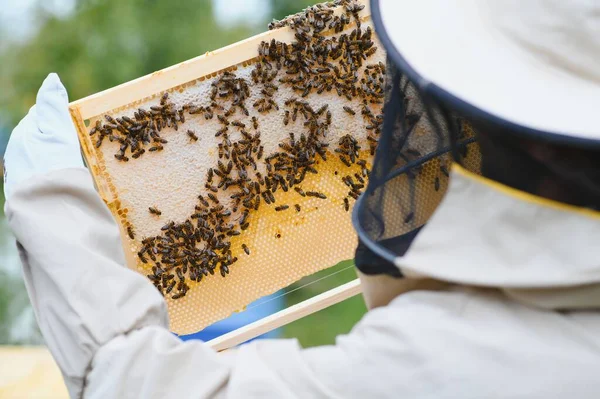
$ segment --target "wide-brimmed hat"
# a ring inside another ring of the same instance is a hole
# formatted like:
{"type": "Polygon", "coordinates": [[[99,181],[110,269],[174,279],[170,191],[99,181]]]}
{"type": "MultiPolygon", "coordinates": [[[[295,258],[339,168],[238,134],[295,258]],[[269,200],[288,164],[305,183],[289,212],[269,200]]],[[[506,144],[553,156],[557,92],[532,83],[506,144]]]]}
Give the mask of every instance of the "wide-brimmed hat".
{"type": "Polygon", "coordinates": [[[392,61],[422,89],[432,91],[461,110],[510,125],[532,135],[571,143],[596,144],[600,143],[600,2],[581,0],[463,0],[456,2],[441,0],[371,0],[371,11],[376,30],[392,61]]]}

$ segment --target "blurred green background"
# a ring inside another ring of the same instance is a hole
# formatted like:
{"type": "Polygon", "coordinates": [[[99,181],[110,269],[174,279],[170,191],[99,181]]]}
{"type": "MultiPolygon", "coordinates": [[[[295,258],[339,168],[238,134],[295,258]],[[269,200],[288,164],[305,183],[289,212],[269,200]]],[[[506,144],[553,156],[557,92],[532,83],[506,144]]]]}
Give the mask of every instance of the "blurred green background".
{"type": "MultiPolygon", "coordinates": [[[[299,11],[317,1],[303,0],[14,0],[0,0],[0,150],[3,154],[11,130],[33,104],[40,84],[49,72],[57,72],[68,90],[71,100],[78,99],[248,37],[265,30],[268,22],[299,11]]],[[[3,212],[0,221],[0,344],[31,344],[44,343],[35,322],[24,287],[14,241],[8,230],[3,212]]],[[[282,332],[285,337],[297,337],[305,347],[333,343],[336,335],[348,332],[366,311],[362,297],[358,296],[286,326],[282,332]]],[[[307,278],[287,289],[290,293],[284,296],[286,303],[290,305],[357,277],[349,261],[307,278]]]]}

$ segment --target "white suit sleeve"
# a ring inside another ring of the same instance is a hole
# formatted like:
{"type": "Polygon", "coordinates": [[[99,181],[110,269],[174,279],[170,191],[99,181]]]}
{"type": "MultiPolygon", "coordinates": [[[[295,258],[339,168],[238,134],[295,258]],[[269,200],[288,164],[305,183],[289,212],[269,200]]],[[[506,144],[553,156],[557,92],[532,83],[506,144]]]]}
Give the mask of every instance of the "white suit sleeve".
{"type": "Polygon", "coordinates": [[[71,397],[112,398],[184,398],[189,397],[202,398],[225,397],[234,398],[347,397],[348,388],[340,387],[367,364],[362,364],[364,346],[359,332],[351,334],[348,339],[357,341],[347,345],[303,350],[296,340],[281,340],[250,343],[227,353],[219,354],[200,341],[184,342],[169,332],[165,302],[153,286],[142,276],[126,268],[118,231],[112,216],[95,191],[88,171],[82,168],[73,168],[49,173],[29,180],[17,186],[5,207],[9,223],[18,241],[23,262],[26,285],[41,329],[48,345],[62,372],[71,397]]]}
{"type": "Polygon", "coordinates": [[[116,337],[147,326],[168,326],[166,307],[161,295],[139,275],[124,267],[124,256],[117,228],[111,214],[94,189],[91,177],[85,167],[56,171],[29,179],[18,185],[6,203],[6,213],[9,225],[16,237],[23,265],[26,286],[41,330],[50,349],[62,372],[72,397],[79,397],[94,354],[100,347],[116,337]]]}

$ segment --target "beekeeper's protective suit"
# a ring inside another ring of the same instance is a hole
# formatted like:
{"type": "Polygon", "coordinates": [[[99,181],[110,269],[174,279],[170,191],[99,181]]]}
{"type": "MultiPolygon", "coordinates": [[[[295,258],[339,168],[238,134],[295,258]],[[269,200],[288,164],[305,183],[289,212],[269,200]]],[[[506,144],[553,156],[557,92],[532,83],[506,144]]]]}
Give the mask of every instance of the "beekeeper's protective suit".
{"type": "MultiPolygon", "coordinates": [[[[329,397],[346,398],[598,398],[600,394],[600,212],[569,206],[528,194],[454,166],[446,196],[426,226],[419,233],[405,256],[394,261],[406,278],[362,275],[365,300],[371,309],[349,334],[338,338],[336,345],[303,350],[295,339],[256,341],[220,355],[199,341],[183,342],[168,331],[167,311],[162,297],[144,277],[126,268],[116,223],[94,189],[90,175],[81,162],[76,135],[68,114],[66,90],[53,73],[43,83],[34,106],[12,134],[5,158],[6,215],[19,245],[27,288],[46,342],[61,369],[71,396],[102,398],[224,397],[239,398],[329,397]],[[419,284],[435,278],[437,284],[419,284]]],[[[540,1],[518,2],[521,14],[511,14],[517,2],[469,1],[454,9],[447,1],[380,0],[371,6],[376,25],[392,59],[413,69],[422,82],[430,81],[462,101],[515,125],[587,139],[600,139],[600,123],[591,123],[586,112],[591,103],[599,105],[600,47],[598,5],[583,1],[540,1]],[[509,101],[501,81],[506,74],[524,91],[509,101]],[[465,58],[496,71],[492,80],[475,66],[462,70],[465,58]],[[559,48],[542,62],[534,55],[520,57],[528,48],[543,51],[559,48]],[[472,18],[501,4],[506,6],[491,13],[500,19],[472,18]],[[554,34],[578,38],[561,42],[547,37],[554,34]],[[500,44],[486,34],[503,36],[502,40],[524,39],[500,44]],[[526,82],[535,66],[540,82],[526,82]],[[557,98],[546,98],[546,85],[552,86],[557,98]],[[570,118],[573,108],[582,113],[582,118],[570,118]],[[567,116],[555,112],[557,102],[563,103],[561,109],[567,116]],[[498,56],[480,55],[487,47],[498,56]],[[587,29],[596,34],[578,36],[587,29]],[[588,50],[577,53],[578,43],[588,50]],[[540,112],[531,104],[542,104],[540,112]],[[482,81],[490,84],[481,91],[482,81]]]]}

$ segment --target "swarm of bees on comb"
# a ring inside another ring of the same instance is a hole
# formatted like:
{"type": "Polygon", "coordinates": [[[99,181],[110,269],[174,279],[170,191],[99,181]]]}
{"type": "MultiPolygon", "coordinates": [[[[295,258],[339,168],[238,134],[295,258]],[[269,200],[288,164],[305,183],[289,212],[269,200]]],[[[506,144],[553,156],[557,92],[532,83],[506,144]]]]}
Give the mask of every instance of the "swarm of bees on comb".
{"type": "MultiPolygon", "coordinates": [[[[207,173],[204,185],[193,213],[183,222],[166,222],[158,235],[142,238],[138,259],[153,270],[146,276],[161,293],[175,299],[183,298],[189,290],[188,281],[200,282],[205,277],[216,274],[226,277],[240,256],[251,256],[252,248],[242,243],[243,254],[232,254],[231,239],[250,227],[252,213],[262,206],[271,206],[278,212],[302,213],[301,204],[283,204],[278,202],[278,193],[295,191],[298,196],[327,201],[327,194],[313,190],[303,190],[302,185],[307,175],[318,174],[317,164],[335,155],[345,166],[355,168],[352,173],[340,175],[340,179],[349,188],[341,206],[348,212],[365,187],[368,176],[368,162],[360,154],[374,154],[383,122],[380,111],[384,96],[386,66],[381,62],[369,63],[369,58],[377,52],[371,27],[362,28],[359,13],[365,6],[354,0],[337,0],[333,2],[313,6],[300,13],[269,25],[269,29],[288,27],[294,31],[296,41],[290,44],[274,40],[261,42],[249,80],[228,71],[223,72],[211,82],[210,103],[205,105],[189,103],[179,107],[169,100],[168,92],[161,96],[160,105],[137,109],[132,118],[105,116],[105,121],[97,121],[89,132],[99,149],[106,140],[119,143],[119,150],[113,155],[119,162],[128,162],[164,149],[168,142],[163,133],[166,126],[188,136],[190,145],[199,141],[198,133],[183,127],[189,118],[217,119],[221,127],[214,133],[218,141],[218,161],[207,173]],[[333,150],[325,139],[332,122],[332,114],[327,104],[315,109],[304,98],[312,93],[332,92],[349,101],[360,99],[360,110],[345,105],[342,110],[350,117],[362,117],[366,122],[368,151],[361,151],[361,144],[350,134],[343,135],[333,150]],[[299,123],[303,131],[292,133],[278,144],[278,151],[267,154],[261,141],[260,120],[254,116],[250,118],[249,108],[263,115],[283,109],[283,124],[299,123]],[[296,95],[278,104],[275,95],[281,85],[291,88],[296,95]],[[250,85],[261,87],[260,98],[250,101],[250,85]],[[333,11],[341,6],[341,13],[333,11]],[[338,35],[324,35],[333,31],[338,35]]],[[[147,209],[153,217],[160,217],[162,212],[156,205],[147,209]]],[[[137,236],[132,226],[127,226],[127,234],[133,240],[137,236]]]]}

